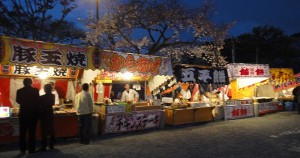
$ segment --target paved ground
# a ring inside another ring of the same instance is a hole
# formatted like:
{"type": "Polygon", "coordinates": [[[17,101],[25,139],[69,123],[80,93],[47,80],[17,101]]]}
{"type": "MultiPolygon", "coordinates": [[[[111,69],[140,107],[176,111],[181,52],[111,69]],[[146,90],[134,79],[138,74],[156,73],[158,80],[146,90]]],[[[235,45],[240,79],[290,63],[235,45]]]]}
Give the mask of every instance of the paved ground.
{"type": "MultiPolygon", "coordinates": [[[[235,120],[219,121],[202,124],[189,125],[176,127],[168,127],[162,130],[155,130],[135,132],[117,135],[101,136],[93,140],[92,144],[86,145],[80,145],[76,139],[72,139],[64,141],[59,141],[55,150],[49,151],[28,156],[33,158],[37,157],[50,158],[81,158],[116,157],[120,157],[124,158],[129,157],[193,157],[214,158],[218,157],[227,158],[261,158],[265,157],[272,158],[300,158],[300,115],[295,112],[278,112],[280,113],[269,114],[261,117],[257,117],[235,120]]],[[[0,153],[0,158],[10,158],[15,157],[19,152],[15,146],[1,148],[0,153]]]]}

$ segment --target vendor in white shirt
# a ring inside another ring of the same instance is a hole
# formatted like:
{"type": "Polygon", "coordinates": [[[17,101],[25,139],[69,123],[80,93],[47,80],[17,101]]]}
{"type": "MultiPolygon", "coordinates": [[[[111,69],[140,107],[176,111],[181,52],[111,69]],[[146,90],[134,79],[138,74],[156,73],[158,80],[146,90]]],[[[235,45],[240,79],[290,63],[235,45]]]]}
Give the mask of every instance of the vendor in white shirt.
{"type": "MultiPolygon", "coordinates": [[[[56,106],[59,105],[59,96],[56,90],[55,91],[55,86],[54,82],[49,82],[47,83],[52,85],[52,94],[56,95],[55,96],[55,104],[56,106]]],[[[41,96],[45,94],[45,92],[43,88],[41,90],[40,88],[39,95],[41,96]]]]}
{"type": "Polygon", "coordinates": [[[122,94],[121,101],[124,102],[137,102],[139,98],[139,94],[135,91],[136,90],[130,89],[130,85],[129,84],[125,84],[125,90],[122,94]]]}

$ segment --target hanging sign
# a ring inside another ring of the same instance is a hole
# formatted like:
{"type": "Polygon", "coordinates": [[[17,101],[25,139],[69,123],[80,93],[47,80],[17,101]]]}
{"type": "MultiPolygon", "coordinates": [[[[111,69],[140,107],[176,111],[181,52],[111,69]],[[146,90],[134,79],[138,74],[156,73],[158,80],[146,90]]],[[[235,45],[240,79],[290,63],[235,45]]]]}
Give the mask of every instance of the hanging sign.
{"type": "Polygon", "coordinates": [[[75,69],[61,68],[55,68],[49,67],[51,68],[45,67],[41,68],[34,66],[33,67],[17,65],[12,66],[10,65],[0,65],[0,74],[3,75],[23,76],[38,76],[42,73],[45,73],[47,77],[69,78],[77,78],[79,72],[80,71],[75,69]]]}
{"type": "Polygon", "coordinates": [[[174,71],[177,81],[186,82],[193,82],[203,85],[201,86],[211,84],[214,88],[223,86],[229,83],[227,71],[225,68],[202,67],[198,66],[193,66],[177,65],[174,70],[174,71]]]}
{"type": "Polygon", "coordinates": [[[236,63],[232,63],[234,64],[230,64],[226,67],[228,67],[228,71],[229,77],[235,79],[233,78],[237,78],[260,77],[265,77],[269,78],[270,76],[269,65],[267,64],[252,64],[236,63]]]}
{"type": "Polygon", "coordinates": [[[139,73],[140,74],[157,75],[172,75],[172,70],[171,61],[169,58],[156,56],[152,56],[136,54],[119,53],[113,52],[103,51],[100,56],[101,60],[101,64],[102,68],[106,71],[113,72],[119,72],[123,73],[128,72],[132,73],[135,75],[139,73]]]}
{"type": "Polygon", "coordinates": [[[93,68],[93,63],[89,60],[92,60],[92,52],[93,48],[89,47],[80,47],[68,45],[60,44],[48,43],[44,42],[36,41],[21,39],[6,37],[1,37],[2,41],[4,45],[4,49],[2,51],[2,58],[1,63],[4,65],[10,64],[11,65],[34,66],[43,67],[66,68],[74,69],[79,68],[87,69],[89,68],[93,68]]]}

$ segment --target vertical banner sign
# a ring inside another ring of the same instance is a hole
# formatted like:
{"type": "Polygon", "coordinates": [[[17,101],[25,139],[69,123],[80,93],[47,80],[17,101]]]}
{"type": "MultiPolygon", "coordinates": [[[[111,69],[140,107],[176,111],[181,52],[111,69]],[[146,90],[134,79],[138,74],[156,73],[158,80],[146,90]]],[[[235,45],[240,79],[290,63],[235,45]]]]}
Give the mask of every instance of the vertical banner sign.
{"type": "Polygon", "coordinates": [[[208,91],[208,87],[210,83],[214,89],[215,88],[221,87],[229,83],[229,81],[227,71],[225,68],[212,68],[214,67],[209,68],[193,66],[191,66],[177,65],[175,68],[175,74],[177,81],[186,82],[194,82],[200,84],[204,89],[204,91],[208,91]]]}
{"type": "Polygon", "coordinates": [[[64,68],[68,68],[72,69],[81,68],[86,69],[90,68],[93,69],[92,62],[88,61],[92,59],[92,47],[77,47],[69,45],[49,43],[37,41],[28,40],[5,37],[2,37],[2,41],[4,44],[4,49],[2,52],[4,57],[0,64],[5,65],[9,64],[11,65],[32,66],[45,67],[64,68]]]}

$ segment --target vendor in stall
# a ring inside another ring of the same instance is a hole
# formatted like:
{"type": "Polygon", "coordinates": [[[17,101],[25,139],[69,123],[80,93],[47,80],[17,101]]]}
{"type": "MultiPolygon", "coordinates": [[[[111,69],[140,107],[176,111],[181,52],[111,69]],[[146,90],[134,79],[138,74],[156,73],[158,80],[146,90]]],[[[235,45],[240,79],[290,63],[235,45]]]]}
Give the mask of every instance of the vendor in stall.
{"type": "Polygon", "coordinates": [[[130,85],[128,83],[126,84],[125,85],[125,90],[122,94],[121,101],[124,102],[137,102],[139,98],[139,94],[135,91],[136,90],[130,89],[130,85]]]}
{"type": "MultiPolygon", "coordinates": [[[[48,82],[48,85],[49,83],[52,87],[52,94],[56,95],[55,96],[55,102],[54,106],[58,106],[59,104],[59,97],[58,93],[55,89],[55,85],[54,82],[50,81],[52,82],[48,82]]],[[[39,95],[41,96],[45,94],[45,92],[43,88],[41,90],[40,88],[39,95]]]]}

